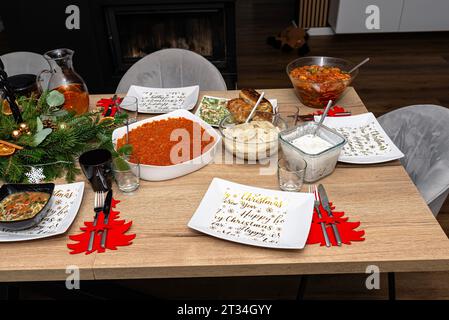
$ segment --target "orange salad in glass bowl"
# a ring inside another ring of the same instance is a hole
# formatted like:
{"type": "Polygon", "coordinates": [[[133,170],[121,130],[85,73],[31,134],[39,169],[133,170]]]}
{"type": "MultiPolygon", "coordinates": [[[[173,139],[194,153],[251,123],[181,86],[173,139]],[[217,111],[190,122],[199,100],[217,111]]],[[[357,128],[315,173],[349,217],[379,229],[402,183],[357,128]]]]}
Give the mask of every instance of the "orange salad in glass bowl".
{"type": "Polygon", "coordinates": [[[359,70],[355,70],[352,74],[346,73],[353,64],[346,60],[338,58],[326,57],[304,57],[292,61],[287,67],[287,73],[301,102],[308,107],[317,108],[324,108],[329,100],[336,101],[349,85],[356,76],[359,70]]]}

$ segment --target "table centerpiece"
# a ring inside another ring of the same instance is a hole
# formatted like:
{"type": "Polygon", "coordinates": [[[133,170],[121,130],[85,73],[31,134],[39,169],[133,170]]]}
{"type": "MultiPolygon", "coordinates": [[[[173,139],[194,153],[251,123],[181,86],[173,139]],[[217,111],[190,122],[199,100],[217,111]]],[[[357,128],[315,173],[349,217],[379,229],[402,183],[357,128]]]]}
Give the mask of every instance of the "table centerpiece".
{"type": "Polygon", "coordinates": [[[78,115],[62,108],[65,101],[64,95],[55,90],[43,92],[40,96],[33,95],[29,97],[21,96],[16,99],[21,115],[21,121],[18,123],[16,118],[8,107],[7,103],[2,103],[2,109],[0,113],[0,176],[3,181],[13,183],[37,183],[43,181],[50,181],[65,175],[65,179],[69,182],[74,181],[79,169],[76,164],[78,156],[85,151],[96,148],[105,148],[115,153],[111,138],[112,132],[115,128],[123,124],[124,119],[128,116],[124,113],[118,113],[111,117],[102,117],[102,110],[94,110],[78,115]]]}

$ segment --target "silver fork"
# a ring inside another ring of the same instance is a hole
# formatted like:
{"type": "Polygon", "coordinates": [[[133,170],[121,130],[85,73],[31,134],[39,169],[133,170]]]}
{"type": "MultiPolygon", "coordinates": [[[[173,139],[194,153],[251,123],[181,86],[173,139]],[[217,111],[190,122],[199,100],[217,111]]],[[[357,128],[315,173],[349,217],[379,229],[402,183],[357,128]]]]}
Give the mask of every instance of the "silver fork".
{"type": "MultiPolygon", "coordinates": [[[[95,192],[94,199],[94,209],[95,215],[93,224],[93,228],[97,226],[98,218],[99,214],[103,209],[105,199],[103,191],[97,191],[99,192],[95,192]]],[[[90,234],[89,242],[88,247],[88,251],[92,251],[94,242],[95,236],[95,230],[92,230],[90,234]]]]}
{"type": "MultiPolygon", "coordinates": [[[[318,198],[317,190],[317,186],[315,185],[309,185],[308,188],[308,193],[313,193],[314,197],[314,207],[317,212],[318,218],[322,220],[322,214],[321,214],[319,206],[320,206],[320,202],[318,198]]],[[[326,247],[330,247],[331,245],[326,229],[326,225],[325,222],[321,222],[320,224],[325,241],[326,247]]]]}

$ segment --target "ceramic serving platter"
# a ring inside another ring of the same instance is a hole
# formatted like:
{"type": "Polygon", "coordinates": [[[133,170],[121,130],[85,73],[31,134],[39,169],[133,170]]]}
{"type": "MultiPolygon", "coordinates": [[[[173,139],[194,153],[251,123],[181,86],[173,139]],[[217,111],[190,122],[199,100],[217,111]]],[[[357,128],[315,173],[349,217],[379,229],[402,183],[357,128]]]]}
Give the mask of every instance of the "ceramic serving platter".
{"type": "MultiPolygon", "coordinates": [[[[188,111],[184,110],[177,110],[169,113],[148,118],[134,123],[128,126],[130,131],[146,123],[172,118],[186,118],[198,124],[207,131],[210,136],[214,137],[214,142],[208,150],[199,156],[191,160],[173,165],[165,166],[161,166],[140,164],[140,178],[144,180],[153,181],[159,181],[173,179],[190,173],[200,169],[211,162],[214,158],[221,145],[221,137],[215,129],[195,115],[188,111]]],[[[126,127],[121,127],[114,130],[112,134],[112,141],[116,147],[118,139],[119,139],[126,135],[127,131],[126,127]]],[[[137,166],[131,166],[135,174],[137,174],[137,166]]]]}
{"type": "Polygon", "coordinates": [[[46,209],[48,212],[45,218],[37,225],[28,229],[17,231],[12,231],[1,228],[0,231],[0,242],[8,242],[32,240],[37,239],[55,236],[66,232],[74,220],[77,214],[83,197],[84,187],[84,182],[80,182],[76,183],[60,185],[55,186],[53,194],[51,198],[49,207],[46,209]]]}
{"type": "MultiPolygon", "coordinates": [[[[132,85],[128,91],[127,96],[132,96],[138,99],[138,113],[156,114],[167,113],[179,109],[190,110],[194,108],[197,102],[199,93],[199,86],[195,86],[176,88],[151,88],[132,85]]],[[[124,110],[128,110],[125,106],[124,110]]]]}
{"type": "MultiPolygon", "coordinates": [[[[210,125],[214,127],[218,127],[220,122],[225,116],[229,114],[227,107],[227,103],[230,99],[205,95],[203,96],[195,113],[199,117],[210,125]],[[211,117],[210,114],[215,114],[216,116],[211,117]]],[[[272,105],[275,111],[277,107],[277,99],[268,99],[272,105]]]]}
{"type": "Polygon", "coordinates": [[[313,210],[313,196],[307,193],[287,192],[258,188],[235,183],[218,178],[214,178],[194,215],[188,224],[190,228],[215,237],[244,244],[263,247],[286,249],[302,249],[305,245],[311,225],[313,210]]]}
{"type": "MultiPolygon", "coordinates": [[[[327,117],[324,122],[325,125],[334,129],[345,137],[348,142],[343,148],[338,161],[357,164],[370,164],[386,162],[402,158],[404,155],[388,136],[372,113],[366,113],[364,114],[346,117],[327,117]]],[[[320,119],[317,116],[316,120],[320,119]]]]}

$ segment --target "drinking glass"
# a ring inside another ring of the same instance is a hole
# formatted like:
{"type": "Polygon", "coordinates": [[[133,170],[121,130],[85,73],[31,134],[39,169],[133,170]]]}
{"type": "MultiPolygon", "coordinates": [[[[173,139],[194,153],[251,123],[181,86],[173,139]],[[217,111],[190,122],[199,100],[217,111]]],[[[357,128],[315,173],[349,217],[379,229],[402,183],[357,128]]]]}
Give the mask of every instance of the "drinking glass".
{"type": "Polygon", "coordinates": [[[286,191],[300,191],[303,184],[307,163],[302,159],[295,159],[295,163],[287,161],[285,158],[281,158],[278,163],[278,176],[279,186],[281,190],[286,191]]]}
{"type": "Polygon", "coordinates": [[[113,160],[113,172],[115,180],[119,189],[123,192],[132,192],[138,189],[140,184],[140,163],[133,163],[129,162],[127,157],[123,156],[119,156],[113,160]]]}
{"type": "Polygon", "coordinates": [[[120,104],[118,105],[119,109],[118,109],[120,113],[124,112],[128,114],[128,118],[127,119],[126,124],[130,124],[135,122],[137,121],[138,111],[138,100],[136,97],[130,96],[125,96],[122,100],[120,104]]]}
{"type": "Polygon", "coordinates": [[[281,105],[276,108],[276,113],[279,114],[282,119],[286,122],[288,130],[289,129],[295,127],[297,123],[299,112],[299,107],[291,105],[281,105]]]}

